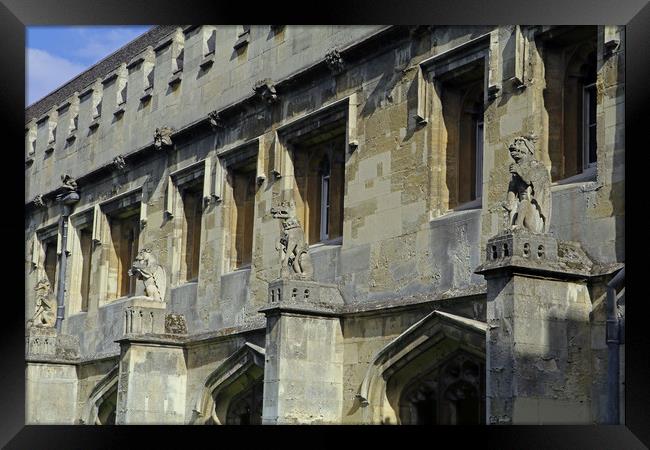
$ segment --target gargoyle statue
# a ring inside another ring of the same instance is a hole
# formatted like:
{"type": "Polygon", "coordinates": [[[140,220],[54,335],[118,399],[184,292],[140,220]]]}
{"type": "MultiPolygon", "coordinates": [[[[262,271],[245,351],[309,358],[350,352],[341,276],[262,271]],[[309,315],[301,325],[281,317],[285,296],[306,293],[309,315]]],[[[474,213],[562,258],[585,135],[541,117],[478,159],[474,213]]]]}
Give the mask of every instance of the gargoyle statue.
{"type": "Polygon", "coordinates": [[[280,238],[275,248],[280,252],[281,260],[281,267],[280,278],[294,278],[311,280],[313,277],[313,268],[303,230],[295,214],[295,206],[293,202],[282,202],[279,206],[271,208],[271,213],[274,219],[281,219],[282,233],[280,238]]]}

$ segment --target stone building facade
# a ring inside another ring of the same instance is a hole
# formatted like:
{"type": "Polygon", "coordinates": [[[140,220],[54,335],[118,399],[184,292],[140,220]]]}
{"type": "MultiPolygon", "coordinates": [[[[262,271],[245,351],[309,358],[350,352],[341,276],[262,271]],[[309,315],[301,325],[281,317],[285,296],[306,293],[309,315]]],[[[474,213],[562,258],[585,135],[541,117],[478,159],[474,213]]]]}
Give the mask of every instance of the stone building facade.
{"type": "Polygon", "coordinates": [[[26,109],[25,135],[26,375],[27,424],[486,424],[619,423],[623,418],[624,245],[624,28],[616,26],[203,26],[156,27],[26,109]]]}

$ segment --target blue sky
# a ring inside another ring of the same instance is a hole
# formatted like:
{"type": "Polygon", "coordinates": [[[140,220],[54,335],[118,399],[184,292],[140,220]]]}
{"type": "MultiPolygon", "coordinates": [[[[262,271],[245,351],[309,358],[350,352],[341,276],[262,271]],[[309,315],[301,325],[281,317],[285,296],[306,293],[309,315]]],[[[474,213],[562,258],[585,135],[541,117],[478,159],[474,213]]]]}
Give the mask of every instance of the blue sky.
{"type": "Polygon", "coordinates": [[[30,105],[57,88],[133,39],[147,31],[152,26],[119,26],[34,26],[26,28],[26,105],[30,105]]]}

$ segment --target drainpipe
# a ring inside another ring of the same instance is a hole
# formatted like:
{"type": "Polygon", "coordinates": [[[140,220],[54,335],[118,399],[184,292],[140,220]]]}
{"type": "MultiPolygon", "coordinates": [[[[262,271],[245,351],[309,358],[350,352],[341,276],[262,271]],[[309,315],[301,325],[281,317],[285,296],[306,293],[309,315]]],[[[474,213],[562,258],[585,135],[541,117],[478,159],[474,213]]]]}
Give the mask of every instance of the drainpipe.
{"type": "Polygon", "coordinates": [[[619,407],[620,371],[620,351],[619,347],[621,340],[621,328],[619,323],[617,299],[617,290],[623,285],[625,278],[625,268],[623,267],[607,285],[607,317],[606,340],[608,348],[608,371],[607,378],[608,382],[607,419],[607,424],[618,424],[620,415],[619,407]]]}
{"type": "Polygon", "coordinates": [[[62,196],[57,198],[62,204],[62,236],[61,253],[59,261],[59,276],[57,294],[57,307],[56,330],[60,333],[65,314],[65,307],[64,303],[67,260],[67,252],[66,254],[67,244],[68,218],[71,213],[72,207],[79,199],[79,196],[74,190],[62,196]]]}

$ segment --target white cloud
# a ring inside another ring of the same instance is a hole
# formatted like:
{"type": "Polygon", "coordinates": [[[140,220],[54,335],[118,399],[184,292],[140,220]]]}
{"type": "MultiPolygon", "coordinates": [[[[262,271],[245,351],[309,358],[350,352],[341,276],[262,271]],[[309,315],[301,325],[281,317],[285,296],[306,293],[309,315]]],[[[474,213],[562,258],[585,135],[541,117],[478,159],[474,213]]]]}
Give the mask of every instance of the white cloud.
{"type": "Polygon", "coordinates": [[[126,27],[122,28],[116,28],[112,27],[108,28],[98,27],[91,29],[80,29],[79,34],[84,44],[78,49],[73,51],[72,53],[92,64],[104,58],[143,33],[142,27],[135,29],[126,27]]]}
{"type": "Polygon", "coordinates": [[[86,69],[86,66],[51,54],[46,51],[38,49],[28,48],[26,58],[26,94],[27,106],[40,99],[76,76],[86,69]]]}

